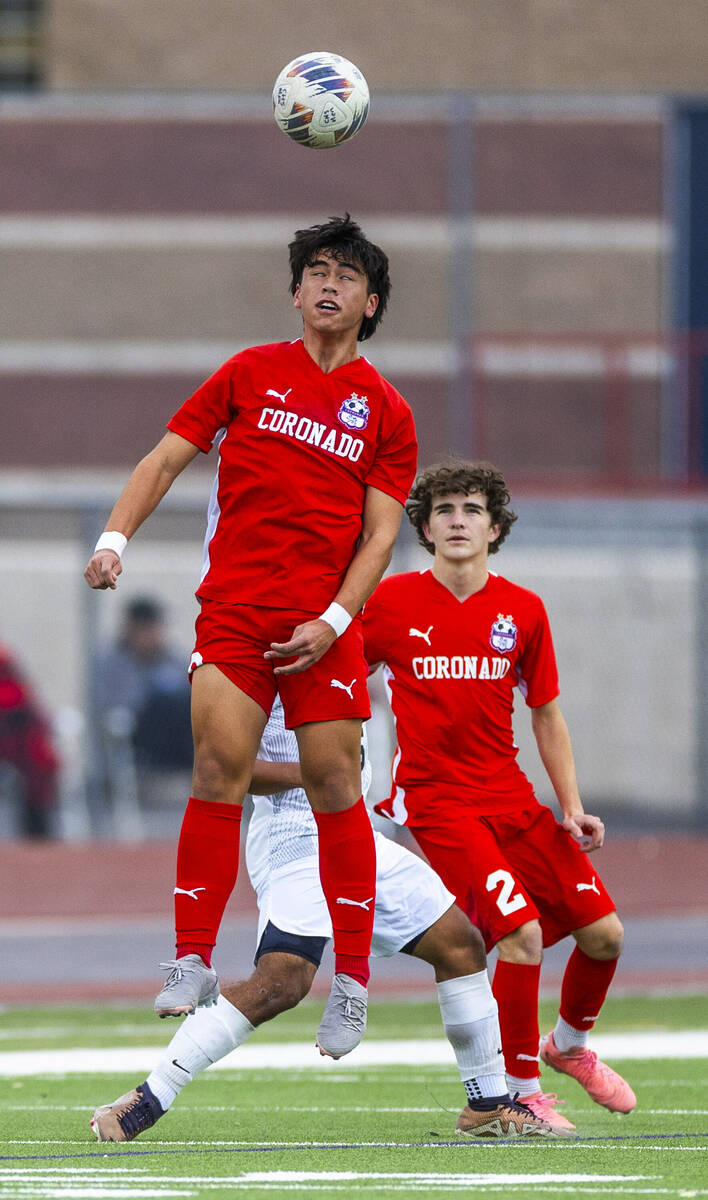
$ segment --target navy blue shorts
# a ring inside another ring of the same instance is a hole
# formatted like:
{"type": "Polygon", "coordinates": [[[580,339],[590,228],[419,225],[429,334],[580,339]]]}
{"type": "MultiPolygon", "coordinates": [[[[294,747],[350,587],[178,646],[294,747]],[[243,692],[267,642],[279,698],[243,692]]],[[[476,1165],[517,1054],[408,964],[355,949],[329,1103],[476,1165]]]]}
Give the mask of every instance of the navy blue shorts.
{"type": "MultiPolygon", "coordinates": [[[[262,955],[269,953],[284,953],[300,957],[313,963],[316,967],[320,966],[323,953],[328,938],[295,934],[283,931],[268,920],[254,958],[254,966],[257,964],[262,955]]],[[[416,946],[427,931],[423,931],[401,948],[400,953],[413,955],[416,946]]]]}
{"type": "Polygon", "coordinates": [[[254,966],[257,964],[262,955],[269,953],[280,953],[289,954],[300,957],[319,967],[326,943],[329,939],[325,937],[304,936],[283,931],[269,921],[264,930],[254,958],[254,966]]]}

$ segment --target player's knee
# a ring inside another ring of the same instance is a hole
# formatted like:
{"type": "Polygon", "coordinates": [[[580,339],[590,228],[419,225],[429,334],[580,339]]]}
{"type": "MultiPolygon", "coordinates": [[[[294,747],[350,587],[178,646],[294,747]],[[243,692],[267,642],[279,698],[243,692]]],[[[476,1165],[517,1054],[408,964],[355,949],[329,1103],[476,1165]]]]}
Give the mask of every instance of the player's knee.
{"type": "Polygon", "coordinates": [[[482,936],[477,928],[468,923],[467,927],[446,949],[444,956],[444,965],[447,972],[454,978],[465,975],[478,973],[486,968],[486,953],[482,936]]]}
{"type": "Polygon", "coordinates": [[[350,761],[344,759],[339,759],[327,764],[323,764],[316,768],[303,769],[303,780],[309,800],[318,811],[338,811],[346,809],[356,803],[361,794],[360,778],[358,764],[353,771],[350,761]]]}
{"type": "Polygon", "coordinates": [[[543,942],[540,924],[536,919],[524,924],[501,939],[496,946],[500,960],[524,964],[536,965],[542,961],[543,953],[543,942]]]}
{"type": "Polygon", "coordinates": [[[264,955],[258,964],[253,979],[258,995],[260,1009],[264,1013],[263,1020],[268,1020],[289,1009],[295,1008],[308,993],[311,985],[311,973],[306,962],[291,955],[287,970],[272,971],[268,962],[269,955],[264,955]]]}
{"type": "Polygon", "coordinates": [[[486,968],[486,953],[481,933],[457,906],[453,905],[426,933],[420,940],[414,954],[434,966],[437,981],[478,973],[486,968]]]}
{"type": "Polygon", "coordinates": [[[576,941],[581,950],[591,958],[606,960],[611,960],[619,957],[623,949],[624,929],[616,911],[589,926],[577,931],[575,935],[576,941]]]}
{"type": "Polygon", "coordinates": [[[247,782],[235,763],[229,760],[211,748],[203,748],[195,753],[192,788],[192,794],[198,799],[209,802],[231,802],[235,796],[242,800],[247,782]]]}

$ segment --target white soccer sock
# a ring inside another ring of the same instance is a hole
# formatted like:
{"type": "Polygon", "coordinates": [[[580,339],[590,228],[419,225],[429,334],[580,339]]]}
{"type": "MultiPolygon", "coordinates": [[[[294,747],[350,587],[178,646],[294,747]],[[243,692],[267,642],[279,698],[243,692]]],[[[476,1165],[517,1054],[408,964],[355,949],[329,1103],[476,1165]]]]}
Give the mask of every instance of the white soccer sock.
{"type": "Polygon", "coordinates": [[[540,1085],[540,1081],[538,1077],[529,1078],[515,1077],[507,1074],[508,1090],[512,1097],[518,1093],[521,1099],[531,1095],[540,1094],[542,1090],[540,1085]]]}
{"type": "Polygon", "coordinates": [[[553,1040],[556,1047],[559,1051],[564,1052],[568,1051],[572,1047],[583,1047],[587,1046],[588,1038],[588,1030],[579,1030],[571,1026],[559,1015],[557,1021],[553,1034],[553,1040]]]}
{"type": "Polygon", "coordinates": [[[465,1085],[468,1096],[479,1099],[505,1095],[507,1091],[504,1060],[502,1055],[497,1003],[493,996],[487,970],[438,983],[437,990],[444,1029],[454,1051],[462,1081],[465,1085]]]}
{"type": "Polygon", "coordinates": [[[215,1005],[199,1008],[184,1021],[171,1040],[163,1057],[147,1079],[148,1085],[164,1109],[168,1109],[181,1089],[211,1064],[217,1061],[247,1040],[254,1028],[241,1012],[220,995],[215,1005]]]}

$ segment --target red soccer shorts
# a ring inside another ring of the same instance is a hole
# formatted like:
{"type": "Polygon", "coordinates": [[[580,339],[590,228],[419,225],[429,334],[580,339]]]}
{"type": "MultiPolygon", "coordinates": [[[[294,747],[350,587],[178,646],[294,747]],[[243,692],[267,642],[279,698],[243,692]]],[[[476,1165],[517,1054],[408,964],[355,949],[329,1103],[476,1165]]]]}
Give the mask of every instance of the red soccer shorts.
{"type": "Polygon", "coordinates": [[[269,715],[276,693],[280,693],[284,709],[286,726],[291,729],[308,722],[355,718],[367,719],[371,716],[367,687],[367,667],[364,655],[360,616],[356,617],[323,657],[303,672],[288,676],[274,675],[274,665],[285,665],[295,658],[272,660],[263,658],[272,642],[283,643],[289,641],[296,626],[317,617],[317,613],[244,605],[229,605],[204,599],[196,624],[196,640],[190,669],[203,664],[214,664],[269,715]]]}
{"type": "Polygon", "coordinates": [[[536,803],[502,815],[476,816],[462,802],[443,806],[432,797],[426,813],[419,812],[408,824],[422,850],[463,909],[482,932],[488,951],[502,938],[532,919],[540,919],[545,947],[615,910],[615,906],[600,878],[591,856],[581,851],[577,843],[556,820],[549,807],[536,803]]]}

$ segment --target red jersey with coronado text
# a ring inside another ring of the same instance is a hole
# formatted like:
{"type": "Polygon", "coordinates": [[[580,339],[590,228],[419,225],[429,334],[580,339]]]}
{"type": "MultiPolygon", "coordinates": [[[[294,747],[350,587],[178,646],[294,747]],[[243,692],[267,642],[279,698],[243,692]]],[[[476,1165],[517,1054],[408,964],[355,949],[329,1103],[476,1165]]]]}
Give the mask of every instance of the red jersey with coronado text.
{"type": "Polygon", "coordinates": [[[187,400],[168,423],[168,428],[206,452],[217,445],[219,461],[209,507],[203,572],[197,596],[220,601],[318,612],[333,600],[354,554],[361,531],[366,488],[371,485],[404,504],[415,473],[417,447],[411,410],[400,395],[363,356],[325,374],[299,341],[248,348],[227,361],[187,400]]]}
{"type": "Polygon", "coordinates": [[[557,669],[549,624],[542,600],[532,592],[490,572],[486,585],[462,603],[427,570],[388,577],[381,582],[364,608],[365,655],[371,665],[383,662],[397,737],[391,797],[376,808],[400,823],[415,813],[415,789],[424,787],[429,798],[431,787],[469,803],[479,815],[510,811],[535,799],[531,785],[518,765],[512,727],[514,692],[517,687],[531,708],[553,701],[559,692],[557,669]]]}

